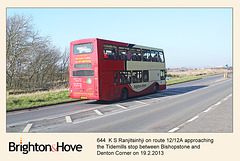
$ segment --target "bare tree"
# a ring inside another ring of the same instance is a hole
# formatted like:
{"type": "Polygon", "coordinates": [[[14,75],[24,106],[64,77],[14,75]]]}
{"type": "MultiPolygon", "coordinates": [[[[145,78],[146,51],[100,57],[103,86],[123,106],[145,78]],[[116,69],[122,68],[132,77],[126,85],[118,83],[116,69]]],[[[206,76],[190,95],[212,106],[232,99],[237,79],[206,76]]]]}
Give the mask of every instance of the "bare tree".
{"type": "Polygon", "coordinates": [[[28,53],[29,48],[30,48],[33,41],[31,38],[35,33],[34,32],[31,24],[29,23],[33,20],[32,19],[31,17],[27,18],[23,16],[15,15],[12,17],[8,17],[7,19],[6,34],[6,56],[7,64],[6,62],[7,68],[6,66],[7,70],[6,72],[7,76],[7,85],[11,87],[12,86],[13,86],[14,79],[16,79],[15,75],[21,72],[25,63],[26,63],[26,55],[24,54],[28,53]]]}
{"type": "Polygon", "coordinates": [[[62,54],[57,47],[52,44],[49,37],[41,37],[38,32],[33,29],[32,22],[32,17],[28,17],[15,15],[7,18],[6,45],[6,49],[7,67],[6,71],[7,75],[6,82],[7,80],[7,86],[9,89],[26,88],[49,88],[53,86],[57,82],[68,82],[68,70],[69,50],[67,47],[62,54]]]}

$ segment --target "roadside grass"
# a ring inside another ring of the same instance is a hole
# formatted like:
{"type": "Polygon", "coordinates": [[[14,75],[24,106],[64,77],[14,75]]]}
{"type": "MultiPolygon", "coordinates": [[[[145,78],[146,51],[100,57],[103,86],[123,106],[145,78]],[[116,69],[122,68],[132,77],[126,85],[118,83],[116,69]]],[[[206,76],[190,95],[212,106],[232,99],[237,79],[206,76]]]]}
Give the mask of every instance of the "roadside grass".
{"type": "MultiPolygon", "coordinates": [[[[27,94],[11,95],[8,94],[7,96],[6,107],[6,111],[12,111],[31,108],[42,106],[44,106],[62,103],[75,101],[80,99],[73,99],[69,97],[69,90],[67,89],[63,89],[65,90],[48,91],[32,93],[27,94]]],[[[171,80],[167,80],[167,85],[170,85],[184,82],[196,80],[214,74],[206,74],[208,75],[188,76],[180,78],[172,78],[171,80]]]]}
{"type": "Polygon", "coordinates": [[[201,79],[204,77],[209,76],[207,75],[201,75],[197,76],[188,76],[180,78],[173,78],[169,80],[165,81],[168,82],[165,84],[170,85],[171,85],[184,82],[196,80],[201,79]]]}
{"type": "Polygon", "coordinates": [[[6,110],[8,111],[12,111],[21,109],[25,109],[42,106],[51,105],[60,103],[69,102],[77,100],[78,99],[73,99],[69,97],[69,91],[67,90],[64,90],[60,91],[54,91],[38,93],[22,95],[10,96],[7,97],[6,106],[6,110]]]}

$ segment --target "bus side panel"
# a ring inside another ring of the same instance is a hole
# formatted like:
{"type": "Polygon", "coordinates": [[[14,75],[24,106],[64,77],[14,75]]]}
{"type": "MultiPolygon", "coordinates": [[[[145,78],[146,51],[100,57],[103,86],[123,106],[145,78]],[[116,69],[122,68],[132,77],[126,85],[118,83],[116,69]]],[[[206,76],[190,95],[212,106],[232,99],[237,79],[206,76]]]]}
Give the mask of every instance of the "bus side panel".
{"type": "Polygon", "coordinates": [[[129,87],[129,97],[139,96],[142,95],[150,93],[154,92],[153,91],[153,89],[154,85],[150,85],[150,86],[143,90],[139,92],[134,91],[134,90],[129,87]]]}
{"type": "Polygon", "coordinates": [[[159,85],[159,90],[165,90],[166,88],[166,84],[162,85],[159,85]]]}
{"type": "Polygon", "coordinates": [[[115,92],[114,81],[114,73],[120,74],[118,72],[124,70],[124,61],[118,60],[105,60],[103,54],[103,44],[107,44],[118,45],[126,46],[128,44],[124,43],[121,43],[112,41],[97,39],[98,53],[98,58],[99,64],[98,62],[99,76],[99,84],[100,100],[110,101],[120,99],[120,94],[115,92]]]}

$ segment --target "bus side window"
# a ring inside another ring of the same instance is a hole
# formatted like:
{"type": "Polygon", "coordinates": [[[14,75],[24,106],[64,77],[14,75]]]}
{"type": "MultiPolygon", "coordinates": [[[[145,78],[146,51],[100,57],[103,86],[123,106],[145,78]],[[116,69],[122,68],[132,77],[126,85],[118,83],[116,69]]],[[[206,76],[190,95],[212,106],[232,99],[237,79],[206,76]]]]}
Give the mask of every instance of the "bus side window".
{"type": "Polygon", "coordinates": [[[131,72],[129,71],[121,71],[120,74],[120,84],[130,84],[131,82],[131,72]]]}
{"type": "Polygon", "coordinates": [[[138,83],[142,82],[142,71],[132,71],[132,75],[133,83],[138,83]]]}
{"type": "Polygon", "coordinates": [[[159,60],[160,62],[164,62],[163,52],[161,51],[159,51],[159,60]]]}
{"type": "Polygon", "coordinates": [[[119,54],[119,59],[122,60],[130,60],[131,56],[130,58],[129,48],[125,47],[118,46],[120,47],[118,48],[119,54]]]}
{"type": "Polygon", "coordinates": [[[160,78],[161,80],[165,80],[166,74],[165,70],[160,70],[160,78]]]}
{"type": "Polygon", "coordinates": [[[115,45],[107,44],[103,44],[103,49],[104,59],[111,60],[117,60],[118,58],[117,50],[117,46],[115,45]]]}
{"type": "Polygon", "coordinates": [[[151,53],[152,57],[152,62],[159,62],[160,60],[159,54],[158,51],[153,51],[152,49],[151,53]]]}
{"type": "Polygon", "coordinates": [[[143,82],[148,82],[149,80],[149,74],[148,70],[143,70],[143,82]]]}
{"type": "Polygon", "coordinates": [[[118,85],[118,74],[116,72],[114,75],[114,84],[118,85]]]}
{"type": "Polygon", "coordinates": [[[132,48],[130,51],[130,53],[132,57],[132,61],[141,61],[142,60],[141,51],[140,49],[136,48],[132,48]]]}
{"type": "Polygon", "coordinates": [[[152,60],[150,50],[142,49],[143,61],[151,61],[152,60]]]}

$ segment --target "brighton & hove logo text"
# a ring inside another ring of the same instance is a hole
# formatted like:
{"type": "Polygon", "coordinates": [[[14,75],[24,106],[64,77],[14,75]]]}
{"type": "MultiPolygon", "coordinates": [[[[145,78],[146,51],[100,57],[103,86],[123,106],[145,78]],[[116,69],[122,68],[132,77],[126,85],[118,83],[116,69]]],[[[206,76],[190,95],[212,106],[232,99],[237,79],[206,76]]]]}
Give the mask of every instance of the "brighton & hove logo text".
{"type": "Polygon", "coordinates": [[[14,142],[9,142],[9,152],[22,152],[22,154],[27,154],[30,152],[81,152],[83,148],[81,144],[67,144],[63,142],[58,142],[55,144],[46,144],[32,143],[30,142],[23,144],[22,138],[20,138],[20,143],[18,144],[14,142]]]}

